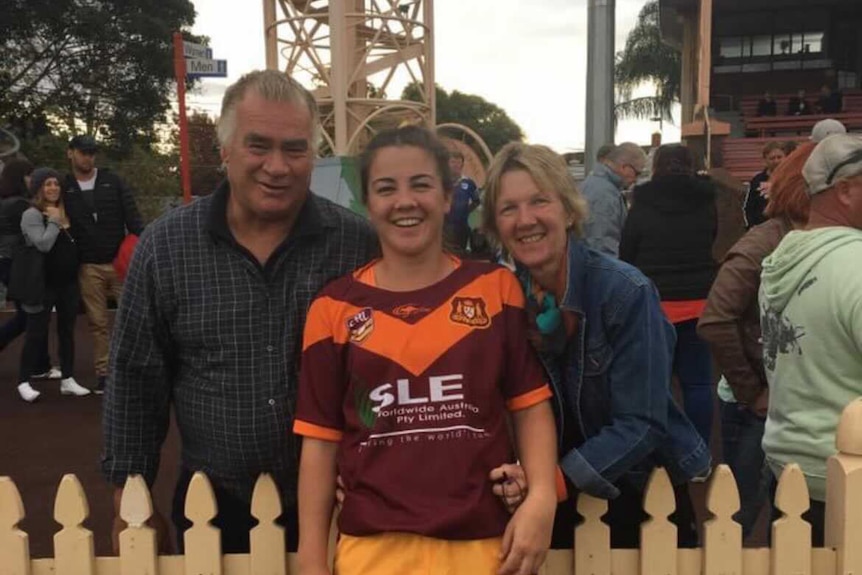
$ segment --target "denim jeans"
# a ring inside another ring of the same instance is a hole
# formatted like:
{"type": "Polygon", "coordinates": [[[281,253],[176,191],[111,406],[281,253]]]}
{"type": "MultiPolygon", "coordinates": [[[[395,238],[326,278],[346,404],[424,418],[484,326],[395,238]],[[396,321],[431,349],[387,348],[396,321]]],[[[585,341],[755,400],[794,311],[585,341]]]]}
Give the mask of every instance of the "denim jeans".
{"type": "Polygon", "coordinates": [[[764,504],[771,505],[768,495],[771,472],[765,468],[765,456],[761,444],[764,431],[765,419],[759,417],[743,405],[735,403],[720,401],[723,458],[733,472],[738,488],[740,500],[740,510],[734,518],[741,524],[744,538],[750,534],[764,504]]]}
{"type": "Polygon", "coordinates": [[[674,356],[674,372],[679,379],[683,397],[683,407],[686,414],[707,445],[710,444],[714,406],[714,387],[712,377],[712,358],[708,344],[696,334],[697,318],[675,324],[677,339],[674,356]]]}

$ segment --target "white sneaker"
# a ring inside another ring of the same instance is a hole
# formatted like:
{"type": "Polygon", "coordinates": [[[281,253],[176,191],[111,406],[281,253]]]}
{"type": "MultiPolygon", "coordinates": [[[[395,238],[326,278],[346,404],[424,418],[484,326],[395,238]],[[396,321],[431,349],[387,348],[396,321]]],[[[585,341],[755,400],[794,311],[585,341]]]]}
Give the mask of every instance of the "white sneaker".
{"type": "Polygon", "coordinates": [[[40,392],[33,389],[29,382],[24,382],[18,385],[18,391],[22,399],[27,402],[30,403],[34,402],[41,394],[40,392]]]}
{"type": "Polygon", "coordinates": [[[62,378],[62,372],[56,367],[51,367],[48,371],[40,374],[34,374],[32,377],[35,379],[47,379],[56,380],[62,378]]]}
{"type": "Polygon", "coordinates": [[[71,377],[60,380],[60,393],[63,395],[85,396],[91,393],[90,389],[84,387],[77,383],[75,379],[71,377]]]}

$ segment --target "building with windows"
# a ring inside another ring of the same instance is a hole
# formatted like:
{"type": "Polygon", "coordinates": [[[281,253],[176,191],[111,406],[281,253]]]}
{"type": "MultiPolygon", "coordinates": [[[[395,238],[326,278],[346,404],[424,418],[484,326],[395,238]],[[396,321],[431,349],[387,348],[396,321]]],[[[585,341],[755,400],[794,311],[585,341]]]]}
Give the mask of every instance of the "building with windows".
{"type": "MultiPolygon", "coordinates": [[[[725,166],[741,178],[748,169],[759,166],[757,152],[766,139],[805,139],[816,122],[825,117],[837,117],[852,131],[862,129],[862,31],[862,0],[660,0],[662,38],[682,52],[682,122],[694,126],[703,121],[702,109],[706,105],[711,118],[727,128],[718,130],[713,165],[725,166]],[[755,166],[737,162],[741,148],[753,150],[755,166]],[[767,92],[775,103],[773,116],[770,106],[758,106],[767,92]],[[805,101],[807,107],[793,107],[793,97],[805,101]],[[701,14],[701,6],[707,7],[709,14],[701,14]],[[704,62],[709,70],[700,70],[704,62]]],[[[687,131],[697,136],[698,129],[687,131]]]]}

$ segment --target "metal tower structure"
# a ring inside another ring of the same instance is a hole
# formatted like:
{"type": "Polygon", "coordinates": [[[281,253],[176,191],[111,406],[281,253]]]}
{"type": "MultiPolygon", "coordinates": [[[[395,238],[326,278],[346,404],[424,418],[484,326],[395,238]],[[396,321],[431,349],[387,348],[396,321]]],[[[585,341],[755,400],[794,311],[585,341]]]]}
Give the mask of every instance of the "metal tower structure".
{"type": "Polygon", "coordinates": [[[340,156],[354,154],[376,130],[406,122],[423,123],[433,129],[435,114],[433,20],[433,0],[263,0],[267,68],[281,70],[300,81],[314,93],[320,107],[324,141],[320,153],[340,156]],[[400,94],[388,94],[387,90],[412,82],[418,86],[419,101],[399,100],[400,94]]]}

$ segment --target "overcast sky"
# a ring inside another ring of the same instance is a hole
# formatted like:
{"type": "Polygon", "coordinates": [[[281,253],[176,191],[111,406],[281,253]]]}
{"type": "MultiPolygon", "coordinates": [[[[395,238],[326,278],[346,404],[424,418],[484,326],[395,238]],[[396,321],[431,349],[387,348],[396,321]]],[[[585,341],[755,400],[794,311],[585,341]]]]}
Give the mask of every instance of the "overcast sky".
{"type": "MultiPolygon", "coordinates": [[[[560,152],[583,149],[585,122],[587,0],[435,0],[436,81],[444,89],[477,94],[500,106],[521,126],[530,142],[549,145],[560,152]]],[[[197,13],[194,33],[209,35],[215,58],[228,60],[228,79],[205,79],[201,91],[188,97],[188,105],[215,114],[225,86],[246,71],[265,67],[262,3],[258,0],[229,4],[223,0],[193,0],[197,13]]],[[[616,0],[616,50],[620,50],[645,0],[616,0]]],[[[658,123],[647,121],[624,121],[618,128],[617,141],[631,140],[643,144],[649,143],[649,134],[658,128],[658,123]]],[[[664,123],[664,142],[679,141],[679,127],[664,123]]]]}

